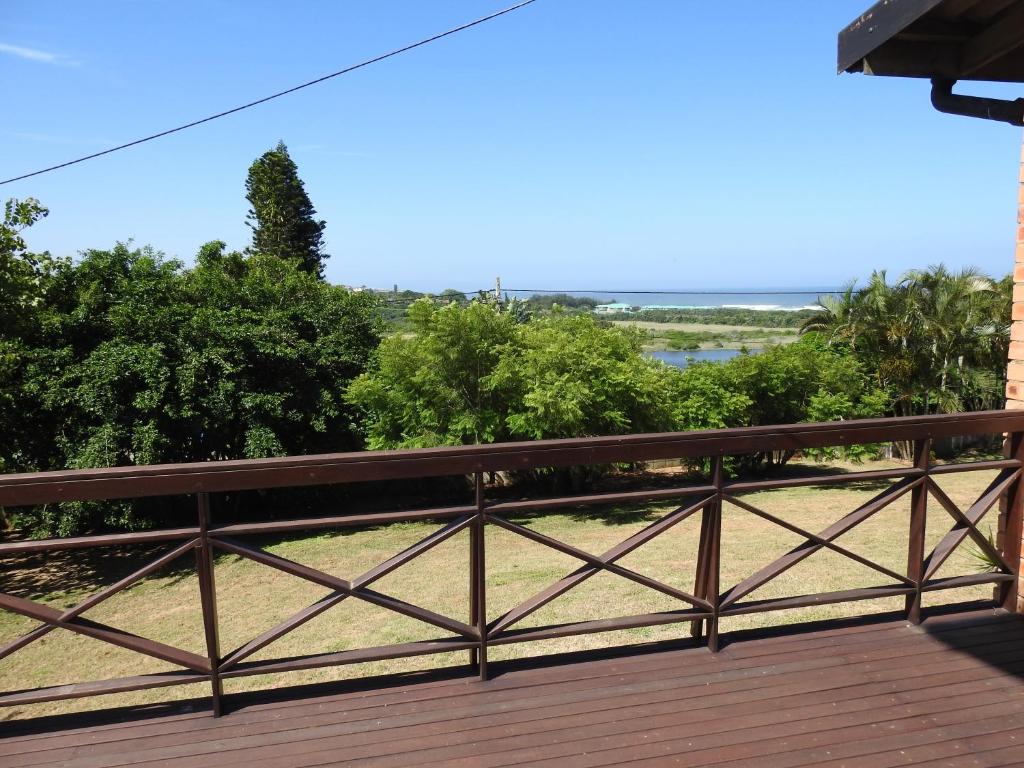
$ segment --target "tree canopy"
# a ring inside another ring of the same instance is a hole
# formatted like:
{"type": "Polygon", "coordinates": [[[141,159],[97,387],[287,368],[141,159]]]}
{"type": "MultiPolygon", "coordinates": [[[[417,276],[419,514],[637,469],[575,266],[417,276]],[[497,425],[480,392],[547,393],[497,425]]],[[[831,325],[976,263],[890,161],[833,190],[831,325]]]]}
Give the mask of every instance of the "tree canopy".
{"type": "MultiPolygon", "coordinates": [[[[108,250],[85,250],[78,261],[58,260],[37,277],[33,302],[39,318],[31,332],[3,331],[3,344],[17,346],[16,362],[0,381],[0,395],[5,398],[2,418],[20,420],[4,429],[23,437],[0,445],[0,458],[8,472],[302,454],[355,449],[362,445],[343,395],[346,384],[363,370],[380,334],[373,296],[326,284],[294,262],[267,255],[227,252],[222,242],[204,245],[191,270],[152,249],[119,244],[108,250]]],[[[26,522],[39,531],[65,534],[100,523],[128,529],[152,522],[151,506],[124,503],[103,505],[64,505],[30,512],[26,522]]]]}
{"type": "MultiPolygon", "coordinates": [[[[883,415],[889,402],[860,362],[811,335],[794,344],[769,348],[759,355],[743,355],[727,363],[698,363],[682,371],[643,355],[641,335],[633,330],[604,324],[591,315],[553,314],[522,321],[499,305],[476,300],[466,306],[437,304],[426,298],[411,307],[412,332],[386,338],[371,358],[370,369],[352,382],[346,398],[360,410],[366,440],[370,448],[394,448],[713,428],[883,415]]],[[[782,461],[789,457],[755,456],[754,463],[782,461]]]]}
{"type": "Polygon", "coordinates": [[[1003,377],[1008,351],[1012,279],[996,281],[971,268],[954,273],[942,265],[908,272],[892,284],[884,271],[873,273],[866,286],[858,290],[851,284],[840,297],[822,298],[822,310],[803,324],[802,331],[823,333],[832,347],[848,349],[875,377],[877,385],[891,394],[895,416],[983,409],[999,405],[1003,395],[1003,377]]]}
{"type": "Polygon", "coordinates": [[[454,303],[439,305],[426,298],[411,307],[412,334],[387,337],[373,356],[370,370],[352,383],[347,398],[361,410],[367,442],[371,448],[413,447],[621,433],[669,428],[669,368],[640,354],[640,336],[626,329],[603,327],[591,316],[556,316],[525,322],[517,309],[477,300],[463,307],[454,303]]]}
{"type": "Polygon", "coordinates": [[[275,148],[266,152],[250,166],[246,182],[246,197],[251,207],[246,220],[253,232],[251,249],[253,253],[271,255],[288,260],[294,260],[308,273],[322,277],[324,262],[329,256],[324,251],[323,239],[326,221],[315,219],[316,211],[284,143],[280,141],[275,148]]]}
{"type": "MultiPolygon", "coordinates": [[[[8,201],[0,227],[0,434],[0,471],[27,471],[307,454],[362,448],[398,448],[746,426],[983,408],[999,402],[1009,338],[1011,280],[996,281],[970,269],[955,274],[940,266],[908,273],[894,284],[877,272],[866,287],[823,302],[823,311],[805,319],[800,340],[720,363],[695,363],[682,371],[644,355],[642,333],[551,302],[550,307],[482,292],[471,300],[454,290],[412,301],[405,326],[385,337],[379,295],[328,284],[321,276],[321,223],[298,251],[267,246],[236,253],[219,240],[201,246],[192,267],[131,242],[82,252],[75,260],[29,251],[22,232],[48,212],[37,200],[8,201]]],[[[19,523],[38,534],[69,534],[96,527],[131,529],[173,520],[172,501],[56,505],[19,512],[19,523]]],[[[273,177],[283,167],[312,222],[312,210],[283,145],[254,164],[253,197],[276,207],[273,177]]],[[[754,454],[729,460],[731,469],[784,463],[792,454],[754,454]]],[[[273,217],[263,217],[255,231],[271,237],[273,217]]],[[[857,459],[872,448],[852,447],[845,452],[857,459]]]]}

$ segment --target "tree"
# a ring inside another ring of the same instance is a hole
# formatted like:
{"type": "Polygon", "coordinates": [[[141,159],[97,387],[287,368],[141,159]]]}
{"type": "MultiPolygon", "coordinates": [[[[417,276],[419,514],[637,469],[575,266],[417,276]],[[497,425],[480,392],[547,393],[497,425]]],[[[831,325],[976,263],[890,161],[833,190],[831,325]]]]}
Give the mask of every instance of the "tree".
{"type": "Polygon", "coordinates": [[[925,410],[930,410],[932,403],[938,412],[950,413],[973,408],[994,407],[1004,394],[1002,377],[1006,356],[993,361],[988,352],[1003,323],[995,315],[1001,308],[995,283],[975,269],[968,268],[952,274],[942,264],[925,270],[915,270],[907,273],[903,281],[913,294],[924,333],[928,340],[923,344],[922,355],[927,366],[924,372],[925,410]]]}
{"type": "Polygon", "coordinates": [[[345,397],[361,411],[363,428],[369,449],[488,443],[511,439],[505,419],[513,392],[495,380],[493,375],[507,347],[515,342],[515,319],[478,300],[464,306],[453,303],[440,306],[428,298],[415,302],[408,310],[412,333],[386,337],[374,355],[369,370],[353,382],[345,397]]]}
{"type": "MultiPolygon", "coordinates": [[[[0,456],[16,470],[46,470],[319,453],[360,448],[350,408],[341,397],[346,386],[363,369],[380,336],[374,296],[333,286],[302,270],[299,263],[270,256],[227,252],[221,241],[203,245],[192,270],[150,248],[119,244],[109,250],[86,250],[77,263],[59,262],[46,280],[35,304],[41,313],[40,332],[23,351],[16,391],[31,420],[16,430],[26,441],[0,445],[0,456]]],[[[173,501],[147,500],[98,504],[62,504],[20,513],[20,523],[40,534],[69,534],[98,527],[133,529],[160,523],[175,524],[173,501]]],[[[5,408],[0,417],[20,417],[20,409],[5,408]]]]}
{"type": "Polygon", "coordinates": [[[849,349],[875,377],[878,386],[891,392],[894,415],[902,415],[982,409],[995,406],[1001,398],[1009,333],[1009,309],[1012,284],[1008,279],[997,283],[976,270],[966,269],[954,274],[941,265],[908,272],[896,283],[889,282],[884,271],[873,273],[865,288],[856,290],[851,286],[839,298],[822,300],[823,311],[803,324],[802,332],[823,332],[832,347],[849,349]]]}
{"type": "Polygon", "coordinates": [[[439,294],[438,299],[443,303],[450,303],[463,304],[467,302],[467,294],[452,288],[445,289],[439,294]]]}
{"type": "Polygon", "coordinates": [[[315,218],[316,212],[284,143],[280,141],[275,148],[265,153],[250,166],[246,183],[247,199],[251,206],[246,222],[253,231],[251,253],[266,254],[298,262],[303,270],[322,278],[324,262],[329,256],[323,250],[323,235],[326,223],[315,218]]]}
{"type": "Polygon", "coordinates": [[[371,448],[417,447],[669,430],[675,425],[671,386],[679,371],[642,355],[639,335],[625,329],[601,326],[594,317],[558,315],[525,321],[499,304],[476,300],[463,308],[453,303],[441,307],[426,299],[409,309],[414,333],[391,336],[382,343],[369,370],[350,386],[347,399],[362,410],[367,441],[371,448]]]}
{"type": "Polygon", "coordinates": [[[21,233],[48,215],[48,210],[37,199],[29,198],[20,201],[12,198],[5,202],[3,219],[0,223],[0,326],[6,337],[15,329],[24,327],[33,302],[32,298],[37,292],[40,270],[45,268],[46,254],[34,254],[28,251],[21,233]]]}
{"type": "MultiPolygon", "coordinates": [[[[831,421],[882,415],[889,402],[885,392],[879,389],[861,362],[841,349],[832,348],[820,337],[814,334],[805,336],[793,344],[770,346],[757,355],[741,355],[717,367],[716,377],[725,391],[743,396],[748,404],[745,414],[735,408],[736,402],[719,398],[720,403],[712,403],[720,412],[731,403],[734,416],[745,415],[743,422],[718,424],[714,426],[750,426],[795,423],[809,421],[831,421]]],[[[793,451],[768,454],[753,453],[739,462],[750,466],[783,464],[792,457],[793,451]]],[[[690,367],[683,372],[684,379],[699,375],[702,369],[714,364],[705,363],[690,367]]]]}
{"type": "Polygon", "coordinates": [[[375,297],[370,292],[354,292],[329,284],[303,271],[297,264],[261,254],[244,258],[238,253],[224,253],[222,242],[205,247],[205,258],[182,277],[186,304],[194,308],[179,335],[180,362],[176,377],[181,450],[197,460],[307,454],[361,448],[351,408],[344,403],[343,394],[350,381],[363,371],[380,339],[375,297]]]}
{"type": "Polygon", "coordinates": [[[643,334],[632,329],[603,326],[592,315],[554,315],[521,324],[517,330],[517,345],[506,350],[494,373],[494,381],[516,394],[509,403],[505,420],[513,439],[546,439],[666,431],[676,427],[672,396],[678,371],[643,355],[641,344],[643,334]]]}
{"type": "Polygon", "coordinates": [[[38,402],[29,396],[24,385],[31,363],[31,350],[37,342],[42,325],[39,300],[54,263],[47,253],[35,254],[29,251],[22,236],[23,232],[48,214],[48,210],[35,198],[22,200],[10,199],[5,203],[3,219],[0,223],[0,435],[4,436],[0,449],[0,471],[12,471],[21,468],[32,468],[28,458],[35,452],[32,446],[42,439],[38,426],[38,402]]]}

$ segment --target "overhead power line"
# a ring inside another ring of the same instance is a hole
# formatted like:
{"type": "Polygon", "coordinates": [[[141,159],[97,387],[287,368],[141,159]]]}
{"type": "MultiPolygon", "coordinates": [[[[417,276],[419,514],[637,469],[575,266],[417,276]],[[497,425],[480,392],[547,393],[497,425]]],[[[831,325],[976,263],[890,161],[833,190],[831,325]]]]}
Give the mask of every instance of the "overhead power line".
{"type": "Polygon", "coordinates": [[[259,99],[176,127],[98,152],[35,171],[0,181],[0,186],[46,173],[119,151],[175,133],[245,110],[331,79],[340,76],[423,46],[505,15],[536,2],[536,0],[524,0],[519,3],[440,33],[318,78],[259,99]]]}

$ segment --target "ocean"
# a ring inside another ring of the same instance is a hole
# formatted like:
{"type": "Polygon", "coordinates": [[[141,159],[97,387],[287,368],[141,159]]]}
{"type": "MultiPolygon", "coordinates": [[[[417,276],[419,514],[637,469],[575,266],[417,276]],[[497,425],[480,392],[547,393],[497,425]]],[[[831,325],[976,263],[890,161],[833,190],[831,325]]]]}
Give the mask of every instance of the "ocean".
{"type": "MultiPolygon", "coordinates": [[[[655,292],[612,292],[596,291],[592,292],[570,291],[569,295],[580,297],[592,297],[604,303],[620,303],[649,308],[738,308],[758,310],[787,310],[814,309],[819,295],[840,292],[834,288],[815,288],[737,291],[655,292]]],[[[524,299],[542,291],[530,291],[510,290],[502,293],[524,299]]]]}

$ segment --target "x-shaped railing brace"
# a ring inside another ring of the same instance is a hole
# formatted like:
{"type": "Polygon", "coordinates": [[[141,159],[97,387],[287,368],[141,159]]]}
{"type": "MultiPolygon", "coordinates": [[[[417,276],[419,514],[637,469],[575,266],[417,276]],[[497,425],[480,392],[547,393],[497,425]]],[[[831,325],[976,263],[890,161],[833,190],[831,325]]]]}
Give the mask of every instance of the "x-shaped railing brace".
{"type": "Polygon", "coordinates": [[[0,608],[41,621],[43,625],[0,648],[0,660],[58,628],[63,629],[162,660],[205,674],[211,673],[211,664],[207,658],[85,618],[80,615],[197,547],[200,540],[196,539],[181,545],[73,607],[63,611],[22,598],[0,593],[0,608]]]}
{"type": "Polygon", "coordinates": [[[723,593],[720,600],[720,608],[727,608],[748,594],[763,586],[811,555],[825,547],[840,553],[908,585],[912,586],[914,582],[905,576],[870,561],[835,544],[835,539],[860,524],[922,482],[923,478],[906,478],[892,485],[818,534],[812,534],[727,494],[724,499],[765,519],[769,520],[805,537],[807,540],[723,593]]]}
{"type": "Polygon", "coordinates": [[[326,573],[229,538],[212,535],[211,542],[217,548],[249,559],[328,588],[333,591],[225,656],[218,668],[224,672],[281,637],[351,596],[475,640],[481,639],[475,627],[401,600],[366,588],[371,584],[471,525],[475,519],[472,514],[454,520],[420,541],[350,581],[326,573]]]}
{"type": "Polygon", "coordinates": [[[928,487],[931,493],[956,522],[953,528],[944,536],[925,560],[923,581],[929,580],[960,544],[968,534],[981,550],[989,555],[1002,568],[1004,573],[1011,574],[1015,571],[1001,554],[976,527],[1000,497],[1020,475],[1021,469],[1007,469],[999,474],[966,512],[961,511],[958,507],[938,485],[929,480],[928,487]]]}
{"type": "Polygon", "coordinates": [[[655,537],[699,511],[714,500],[715,496],[709,496],[688,507],[681,507],[638,532],[604,553],[596,556],[544,535],[490,514],[485,516],[488,521],[517,534],[584,561],[586,564],[533,596],[488,625],[488,638],[492,638],[504,631],[579,584],[602,571],[610,572],[686,602],[695,607],[709,612],[713,611],[713,606],[707,601],[626,568],[614,564],[620,559],[655,537]]]}

